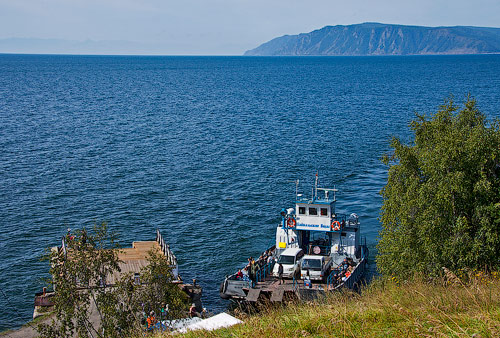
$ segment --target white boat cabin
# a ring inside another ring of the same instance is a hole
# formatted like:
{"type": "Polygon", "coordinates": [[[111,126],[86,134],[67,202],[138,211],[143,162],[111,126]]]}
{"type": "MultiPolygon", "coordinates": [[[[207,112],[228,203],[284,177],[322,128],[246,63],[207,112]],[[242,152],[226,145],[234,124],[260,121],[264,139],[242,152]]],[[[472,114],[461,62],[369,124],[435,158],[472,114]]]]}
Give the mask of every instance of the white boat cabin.
{"type": "Polygon", "coordinates": [[[316,182],[312,198],[305,198],[300,194],[296,194],[296,199],[295,208],[286,209],[281,211],[282,223],[277,227],[276,234],[276,247],[279,253],[288,248],[302,248],[306,254],[343,257],[348,256],[353,257],[357,256],[360,246],[359,220],[356,214],[346,215],[341,215],[336,213],[335,206],[336,199],[335,195],[336,189],[318,188],[316,182]],[[318,190],[324,192],[324,197],[318,197],[318,190]],[[329,195],[333,192],[333,196],[329,195]]]}

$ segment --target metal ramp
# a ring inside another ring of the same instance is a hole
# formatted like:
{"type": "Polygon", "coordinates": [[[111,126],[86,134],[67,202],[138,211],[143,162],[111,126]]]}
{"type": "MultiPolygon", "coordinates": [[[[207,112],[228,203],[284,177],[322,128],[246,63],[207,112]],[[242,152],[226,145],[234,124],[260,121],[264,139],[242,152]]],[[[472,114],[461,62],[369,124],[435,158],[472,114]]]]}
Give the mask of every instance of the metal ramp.
{"type": "Polygon", "coordinates": [[[284,289],[282,288],[280,288],[273,291],[271,297],[271,302],[282,302],[284,294],[284,289]]]}
{"type": "Polygon", "coordinates": [[[252,302],[257,302],[258,299],[261,291],[260,289],[256,289],[250,288],[248,293],[246,297],[246,300],[252,302]]]}

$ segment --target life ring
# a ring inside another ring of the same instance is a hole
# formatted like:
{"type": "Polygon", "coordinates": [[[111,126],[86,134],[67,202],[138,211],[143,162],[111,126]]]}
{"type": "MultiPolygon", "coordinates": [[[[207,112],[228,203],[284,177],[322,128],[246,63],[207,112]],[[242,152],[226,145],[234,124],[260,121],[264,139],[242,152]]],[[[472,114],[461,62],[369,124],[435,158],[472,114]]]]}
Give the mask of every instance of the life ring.
{"type": "Polygon", "coordinates": [[[339,221],[333,220],[332,219],[331,226],[332,231],[339,231],[341,228],[341,223],[339,221]]]}
{"type": "Polygon", "coordinates": [[[288,218],[287,222],[287,226],[290,228],[291,228],[295,227],[296,223],[296,220],[293,218],[288,218]]]}

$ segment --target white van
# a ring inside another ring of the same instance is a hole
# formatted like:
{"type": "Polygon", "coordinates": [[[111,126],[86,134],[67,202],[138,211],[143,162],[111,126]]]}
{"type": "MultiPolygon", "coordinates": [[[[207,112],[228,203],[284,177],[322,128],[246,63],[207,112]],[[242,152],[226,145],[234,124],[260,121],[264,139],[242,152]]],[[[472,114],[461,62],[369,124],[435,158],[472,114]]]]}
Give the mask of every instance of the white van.
{"type": "Polygon", "coordinates": [[[278,272],[280,262],[283,266],[283,278],[293,278],[295,274],[295,276],[300,276],[300,268],[302,260],[304,253],[302,249],[298,248],[288,248],[283,251],[279,257],[273,269],[273,276],[279,277],[278,272]]]}

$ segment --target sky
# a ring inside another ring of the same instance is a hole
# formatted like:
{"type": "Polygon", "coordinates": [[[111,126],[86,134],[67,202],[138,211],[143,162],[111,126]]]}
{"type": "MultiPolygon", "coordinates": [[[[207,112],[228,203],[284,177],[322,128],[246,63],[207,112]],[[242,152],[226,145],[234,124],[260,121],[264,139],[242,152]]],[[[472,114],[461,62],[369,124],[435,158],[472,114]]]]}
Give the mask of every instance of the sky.
{"type": "Polygon", "coordinates": [[[239,55],[273,38],[287,34],[305,33],[329,25],[344,25],[368,22],[431,26],[449,26],[460,25],[500,27],[500,0],[422,0],[416,1],[392,0],[233,0],[0,0],[0,39],[20,38],[41,39],[59,39],[77,41],[119,41],[114,43],[108,43],[109,48],[118,50],[138,48],[152,54],[191,55],[239,55]]]}

